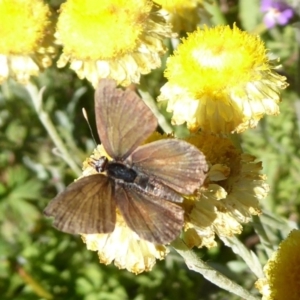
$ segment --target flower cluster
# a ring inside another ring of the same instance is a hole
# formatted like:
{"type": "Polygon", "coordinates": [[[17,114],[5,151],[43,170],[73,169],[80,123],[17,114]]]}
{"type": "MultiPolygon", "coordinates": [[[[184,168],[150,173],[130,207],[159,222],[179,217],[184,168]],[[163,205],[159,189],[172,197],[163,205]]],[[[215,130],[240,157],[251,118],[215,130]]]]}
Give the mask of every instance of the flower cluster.
{"type": "MultiPolygon", "coordinates": [[[[204,1],[196,0],[185,1],[115,0],[104,1],[92,0],[68,0],[59,8],[56,25],[49,7],[40,0],[2,0],[0,4],[1,27],[0,58],[0,82],[12,77],[23,83],[27,83],[31,75],[38,75],[39,71],[50,66],[60,44],[62,52],[56,64],[60,68],[69,65],[77,74],[80,79],[86,78],[95,88],[104,77],[114,79],[119,85],[139,84],[141,76],[161,67],[161,58],[167,49],[164,39],[170,39],[173,46],[179,44],[171,56],[167,57],[165,73],[166,82],[161,89],[157,101],[167,101],[167,111],[172,113],[172,125],[185,124],[191,133],[186,141],[194,145],[205,155],[209,168],[204,184],[192,195],[183,195],[184,222],[181,237],[189,247],[212,247],[216,245],[216,236],[229,237],[242,232],[242,225],[261,213],[260,202],[266,197],[269,188],[266,182],[266,176],[261,174],[263,164],[254,157],[241,151],[232,141],[232,134],[240,133],[255,127],[265,115],[278,115],[281,98],[281,90],[287,87],[286,79],[275,71],[280,67],[277,60],[271,57],[260,38],[233,26],[198,27],[208,16],[204,8],[204,1]],[[181,41],[176,36],[182,31],[190,31],[181,41]]],[[[127,226],[121,214],[117,211],[116,227],[112,233],[83,234],[82,238],[90,250],[97,251],[101,262],[108,264],[113,261],[120,268],[124,268],[136,274],[151,270],[157,259],[163,259],[168,253],[168,245],[160,245],[143,240],[127,226]]],[[[106,154],[100,145],[83,164],[83,177],[97,173],[91,162],[106,154]]],[[[156,133],[150,138],[154,140],[167,138],[156,133]]]]}
{"type": "Polygon", "coordinates": [[[70,68],[74,70],[81,79],[87,78],[95,88],[101,78],[112,78],[122,85],[139,82],[141,74],[147,74],[153,69],[160,67],[161,63],[160,58],[165,51],[163,39],[172,37],[171,25],[165,19],[164,15],[151,0],[113,0],[102,2],[95,0],[70,0],[61,5],[55,33],[53,37],[55,24],[50,22],[50,9],[40,0],[31,1],[15,0],[11,1],[5,0],[0,2],[0,14],[2,21],[0,32],[2,37],[0,44],[0,60],[1,68],[0,79],[4,80],[11,76],[23,83],[27,83],[31,75],[37,75],[41,69],[50,66],[58,44],[63,45],[62,53],[56,65],[61,68],[70,63],[70,68]]]}

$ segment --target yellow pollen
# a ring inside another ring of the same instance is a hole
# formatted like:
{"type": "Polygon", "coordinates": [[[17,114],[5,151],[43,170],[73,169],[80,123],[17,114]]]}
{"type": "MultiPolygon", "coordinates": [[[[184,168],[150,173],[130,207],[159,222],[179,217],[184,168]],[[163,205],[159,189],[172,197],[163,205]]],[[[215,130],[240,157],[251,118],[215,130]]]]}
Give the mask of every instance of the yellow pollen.
{"type": "Polygon", "coordinates": [[[146,0],[142,1],[138,0],[113,0],[100,2],[97,0],[70,0],[62,5],[61,13],[58,23],[58,30],[59,36],[64,46],[64,53],[83,60],[92,59],[90,60],[112,59],[124,54],[132,52],[137,47],[138,39],[144,28],[144,24],[150,12],[152,4],[146,0]]]}
{"type": "Polygon", "coordinates": [[[157,0],[153,1],[155,2],[162,6],[164,9],[169,10],[174,10],[182,8],[191,8],[196,7],[197,3],[201,2],[203,1],[195,0],[188,0],[190,1],[184,0],[157,0]]]}
{"type": "Polygon", "coordinates": [[[0,35],[1,36],[0,43],[0,54],[10,55],[11,54],[17,54],[26,55],[36,51],[43,38],[46,27],[49,23],[48,17],[50,13],[48,6],[43,3],[43,1],[37,0],[2,0],[0,3],[0,14],[1,18],[0,35]]]}
{"type": "Polygon", "coordinates": [[[261,75],[259,71],[268,69],[268,60],[263,42],[257,37],[241,31],[236,26],[232,29],[228,26],[218,26],[214,28],[205,28],[190,34],[178,48],[174,55],[168,59],[165,75],[171,83],[175,83],[180,86],[184,86],[189,88],[190,93],[199,97],[203,94],[210,95],[215,95],[219,93],[227,93],[232,87],[252,81],[259,80],[261,75]]]}

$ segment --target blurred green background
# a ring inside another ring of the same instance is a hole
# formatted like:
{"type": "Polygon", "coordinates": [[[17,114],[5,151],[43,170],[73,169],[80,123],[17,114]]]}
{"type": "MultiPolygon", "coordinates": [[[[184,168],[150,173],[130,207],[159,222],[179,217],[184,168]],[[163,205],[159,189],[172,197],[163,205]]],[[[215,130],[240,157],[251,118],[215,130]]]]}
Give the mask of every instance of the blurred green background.
{"type": "MultiPolygon", "coordinates": [[[[0,291],[1,299],[82,299],[89,300],[132,299],[136,300],[159,299],[189,300],[202,299],[239,299],[219,289],[204,279],[198,274],[188,270],[180,256],[172,251],[164,261],[158,262],[152,272],[135,275],[125,270],[119,270],[113,265],[106,266],[99,263],[97,254],[87,250],[80,237],[61,233],[53,228],[50,221],[43,216],[42,211],[50,200],[77,177],[61,158],[53,152],[54,145],[39,119],[26,89],[18,84],[8,80],[0,86],[0,291]]],[[[277,117],[265,117],[255,130],[249,130],[240,136],[241,144],[245,152],[254,155],[263,162],[264,170],[271,188],[269,195],[262,204],[262,207],[291,220],[298,222],[300,199],[299,137],[300,122],[299,79],[298,44],[295,37],[297,29],[291,25],[277,26],[269,30],[261,30],[262,14],[259,9],[260,1],[228,1],[220,0],[211,11],[214,24],[236,24],[242,29],[260,34],[268,49],[280,58],[283,66],[281,73],[287,77],[290,87],[283,92],[283,101],[280,106],[281,114],[277,117]]],[[[88,82],[79,80],[75,74],[68,69],[58,69],[53,66],[32,81],[38,88],[47,87],[43,96],[43,108],[47,112],[74,159],[80,167],[83,160],[90,155],[94,145],[88,126],[82,115],[82,107],[87,110],[93,131],[97,139],[93,107],[93,90],[88,82]]],[[[219,243],[219,247],[210,250],[202,249],[196,250],[203,259],[246,288],[253,289],[254,278],[243,264],[230,250],[219,243]]],[[[155,87],[157,92],[162,84],[162,70],[158,70],[142,79],[147,86],[155,87]]],[[[240,238],[250,247],[254,248],[256,243],[255,234],[251,226],[247,226],[240,238]]],[[[56,9],[61,1],[51,1],[51,5],[56,9]]]]}

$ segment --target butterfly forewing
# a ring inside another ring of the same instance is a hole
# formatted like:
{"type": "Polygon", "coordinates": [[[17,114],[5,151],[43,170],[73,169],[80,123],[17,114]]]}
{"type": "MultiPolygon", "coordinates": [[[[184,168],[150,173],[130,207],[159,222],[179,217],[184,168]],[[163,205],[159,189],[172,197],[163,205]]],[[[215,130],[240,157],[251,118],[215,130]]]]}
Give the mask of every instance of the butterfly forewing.
{"type": "Polygon", "coordinates": [[[184,214],[183,209],[175,204],[165,200],[151,197],[151,196],[134,189],[132,185],[125,184],[123,185],[116,184],[115,199],[120,210],[127,224],[133,231],[137,233],[139,237],[148,241],[159,244],[164,244],[169,243],[175,239],[179,234],[182,228],[184,219],[184,214]]]}
{"type": "Polygon", "coordinates": [[[196,147],[182,140],[168,139],[164,139],[144,145],[135,150],[127,160],[132,163],[133,169],[156,177],[160,181],[180,193],[185,194],[191,194],[204,183],[205,173],[207,170],[207,165],[205,157],[196,147]]]}
{"type": "Polygon", "coordinates": [[[116,204],[112,197],[113,189],[113,183],[109,177],[99,174],[84,177],[69,185],[66,190],[56,196],[47,206],[44,211],[45,215],[54,217],[53,226],[62,231],[73,234],[86,233],[84,234],[99,233],[108,233],[114,230],[116,219],[116,204]]]}
{"type": "Polygon", "coordinates": [[[95,94],[95,105],[97,128],[100,139],[108,155],[116,160],[123,160],[149,136],[156,129],[157,125],[156,119],[151,111],[138,96],[132,90],[128,89],[124,91],[120,89],[116,88],[116,81],[109,79],[102,79],[100,82],[95,94]]]}

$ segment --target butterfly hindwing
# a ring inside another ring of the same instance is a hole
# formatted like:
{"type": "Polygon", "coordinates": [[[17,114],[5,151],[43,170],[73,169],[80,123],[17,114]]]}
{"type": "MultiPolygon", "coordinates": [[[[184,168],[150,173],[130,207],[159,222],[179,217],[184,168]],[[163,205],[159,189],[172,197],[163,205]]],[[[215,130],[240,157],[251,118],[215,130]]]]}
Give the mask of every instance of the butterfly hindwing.
{"type": "Polygon", "coordinates": [[[84,234],[95,233],[108,233],[114,230],[116,219],[116,204],[113,198],[113,182],[106,176],[99,174],[95,174],[80,179],[72,183],[61,193],[56,196],[48,205],[44,211],[44,215],[54,217],[53,226],[62,231],[73,234],[86,233],[84,234]]]}
{"type": "Polygon", "coordinates": [[[128,227],[132,229],[140,238],[154,243],[161,244],[171,243],[179,234],[182,228],[184,219],[184,212],[181,207],[171,202],[158,198],[154,198],[146,193],[137,190],[131,185],[122,185],[116,184],[115,197],[116,202],[128,227]]]}
{"type": "Polygon", "coordinates": [[[196,147],[182,140],[170,139],[164,139],[141,146],[134,151],[127,160],[133,167],[136,171],[155,176],[158,180],[182,194],[190,194],[192,193],[203,184],[206,175],[205,174],[208,168],[205,157],[196,147]]]}

